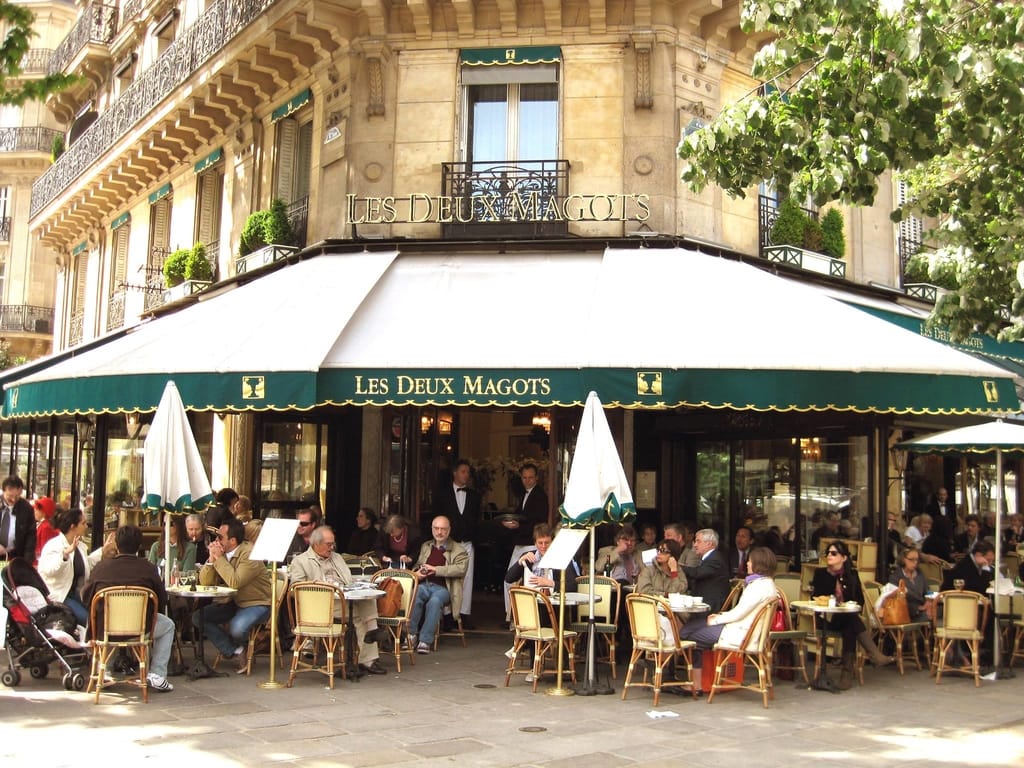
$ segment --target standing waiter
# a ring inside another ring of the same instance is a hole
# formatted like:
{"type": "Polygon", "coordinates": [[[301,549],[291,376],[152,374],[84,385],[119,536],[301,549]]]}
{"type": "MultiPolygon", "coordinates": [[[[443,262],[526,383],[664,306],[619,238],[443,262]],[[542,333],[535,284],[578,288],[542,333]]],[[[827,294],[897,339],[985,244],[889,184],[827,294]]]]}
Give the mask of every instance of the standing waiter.
{"type": "MultiPolygon", "coordinates": [[[[538,485],[538,468],[532,462],[523,465],[520,471],[520,478],[523,484],[524,494],[517,509],[525,520],[506,520],[501,524],[512,532],[514,546],[508,565],[510,569],[526,552],[534,550],[533,532],[536,525],[548,522],[550,510],[548,498],[543,487],[538,485]]],[[[506,622],[511,621],[509,583],[504,582],[504,599],[506,622]]]]}
{"type": "Polygon", "coordinates": [[[469,487],[470,473],[470,463],[464,459],[458,459],[453,469],[450,483],[443,483],[435,495],[435,507],[434,514],[447,517],[451,525],[450,538],[461,543],[468,553],[468,564],[463,583],[464,587],[460,606],[452,606],[453,614],[457,609],[461,615],[463,629],[472,629],[469,623],[472,606],[472,600],[475,556],[473,541],[476,537],[481,515],[481,497],[477,491],[469,487]]]}
{"type": "Polygon", "coordinates": [[[10,476],[2,481],[2,499],[0,505],[0,559],[9,560],[15,557],[24,557],[30,564],[35,560],[36,522],[32,505],[21,496],[25,485],[19,476],[10,476]]]}

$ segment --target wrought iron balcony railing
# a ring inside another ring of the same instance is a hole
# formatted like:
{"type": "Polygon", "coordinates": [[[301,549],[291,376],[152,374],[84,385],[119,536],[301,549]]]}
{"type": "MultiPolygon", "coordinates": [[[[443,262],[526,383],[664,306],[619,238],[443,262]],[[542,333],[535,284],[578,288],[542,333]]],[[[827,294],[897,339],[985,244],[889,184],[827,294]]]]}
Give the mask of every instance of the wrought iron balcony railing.
{"type": "Polygon", "coordinates": [[[0,305],[0,331],[5,332],[52,333],[54,314],[54,309],[50,307],[12,304],[8,305],[0,305]]]}
{"type": "Polygon", "coordinates": [[[20,152],[33,151],[51,153],[54,138],[62,133],[58,131],[38,126],[26,126],[24,127],[0,127],[0,152],[20,152]]]}
{"type": "MultiPolygon", "coordinates": [[[[759,215],[758,219],[759,247],[759,255],[764,257],[764,249],[776,244],[771,241],[771,232],[779,211],[779,200],[765,195],[759,195],[759,215]]],[[[815,210],[803,208],[804,213],[812,219],[817,220],[820,214],[815,210]]]]}
{"type": "Polygon", "coordinates": [[[566,220],[550,220],[543,214],[554,202],[561,209],[568,193],[569,161],[561,159],[508,163],[442,163],[442,196],[452,201],[452,222],[442,225],[443,236],[451,238],[564,235],[569,231],[566,220]]]}
{"type": "Polygon", "coordinates": [[[69,340],[69,346],[74,346],[82,341],[84,334],[84,310],[77,310],[71,314],[68,342],[69,340]]]}
{"type": "Polygon", "coordinates": [[[31,48],[23,57],[20,63],[19,67],[21,75],[45,75],[48,71],[49,63],[54,53],[53,49],[35,48],[31,48]]]}
{"type": "Polygon", "coordinates": [[[161,101],[215,55],[233,38],[271,7],[278,0],[220,0],[205,11],[196,22],[182,32],[157,60],[138,77],[131,84],[33,185],[30,216],[34,217],[96,162],[99,157],[117,144],[131,128],[151,113],[161,101]]]}
{"type": "Polygon", "coordinates": [[[12,224],[12,217],[0,217],[0,242],[7,242],[10,240],[12,224]]]}
{"type": "Polygon", "coordinates": [[[128,22],[135,18],[140,12],[145,4],[145,0],[125,0],[122,5],[121,20],[122,27],[128,22]]]}
{"type": "Polygon", "coordinates": [[[295,245],[299,247],[305,247],[306,243],[308,218],[309,197],[306,196],[291,203],[287,208],[287,216],[295,237],[295,245]]]}
{"type": "Polygon", "coordinates": [[[107,45],[113,40],[117,30],[118,12],[116,6],[100,3],[92,3],[82,13],[72,30],[53,53],[49,60],[47,70],[50,75],[64,72],[76,55],[88,44],[96,44],[107,45]]]}
{"type": "Polygon", "coordinates": [[[120,328],[124,325],[125,317],[125,308],[127,289],[123,288],[111,294],[108,301],[106,329],[108,332],[120,328]]]}

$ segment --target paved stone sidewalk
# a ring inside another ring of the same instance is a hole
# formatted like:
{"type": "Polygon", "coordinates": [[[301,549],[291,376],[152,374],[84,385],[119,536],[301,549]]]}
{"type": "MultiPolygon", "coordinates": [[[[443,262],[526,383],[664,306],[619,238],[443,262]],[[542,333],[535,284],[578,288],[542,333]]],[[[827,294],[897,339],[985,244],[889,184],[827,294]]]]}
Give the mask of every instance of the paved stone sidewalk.
{"type": "Polygon", "coordinates": [[[26,675],[18,689],[0,688],[0,761],[27,760],[48,766],[119,765],[144,760],[146,765],[213,768],[281,763],[307,766],[587,766],[733,766],[752,763],[759,768],[803,765],[875,768],[879,766],[968,765],[1019,766],[1024,764],[1024,671],[1016,679],[984,683],[978,690],[968,678],[952,676],[936,686],[926,672],[909,671],[903,678],[892,668],[866,671],[866,686],[839,695],[797,689],[792,682],[778,681],[775,702],[765,711],[757,695],[742,691],[720,696],[713,702],[664,695],[658,711],[679,716],[653,720],[650,693],[633,689],[625,702],[620,700],[622,671],[613,696],[559,697],[545,695],[546,682],[534,696],[520,675],[505,689],[503,675],[508,636],[470,632],[468,648],[446,636],[438,653],[419,657],[399,675],[367,677],[358,682],[338,680],[332,692],[319,675],[299,675],[292,689],[264,690],[256,684],[269,676],[266,658],[258,658],[252,678],[231,676],[192,682],[177,676],[173,693],[151,695],[149,704],[142,704],[136,688],[115,688],[94,705],[90,696],[64,692],[55,676],[38,682],[26,675]]]}

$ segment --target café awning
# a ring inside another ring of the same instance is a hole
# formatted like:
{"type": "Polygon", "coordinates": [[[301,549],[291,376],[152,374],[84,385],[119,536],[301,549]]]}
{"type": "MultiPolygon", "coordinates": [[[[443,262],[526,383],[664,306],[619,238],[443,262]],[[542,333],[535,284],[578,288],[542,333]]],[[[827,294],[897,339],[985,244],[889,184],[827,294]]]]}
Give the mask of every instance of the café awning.
{"type": "Polygon", "coordinates": [[[155,410],[166,379],[174,377],[187,408],[195,410],[304,410],[320,405],[422,405],[533,406],[582,405],[592,389],[606,406],[636,408],[707,407],[716,409],[944,414],[989,414],[1019,409],[1010,373],[750,265],[679,248],[641,248],[569,253],[335,253],[311,257],[171,315],[149,321],[122,338],[6,385],[4,417],[155,410]]]}

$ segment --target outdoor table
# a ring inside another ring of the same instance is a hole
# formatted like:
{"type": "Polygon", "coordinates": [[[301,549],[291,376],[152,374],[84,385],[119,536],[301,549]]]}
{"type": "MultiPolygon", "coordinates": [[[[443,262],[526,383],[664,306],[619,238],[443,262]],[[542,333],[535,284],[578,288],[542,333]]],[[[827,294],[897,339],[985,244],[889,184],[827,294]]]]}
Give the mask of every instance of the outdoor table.
{"type": "MultiPolygon", "coordinates": [[[[589,593],[583,592],[567,592],[565,595],[565,606],[574,606],[585,605],[589,603],[589,593]]],[[[560,603],[560,596],[557,592],[553,592],[548,596],[553,606],[558,606],[560,603]]],[[[602,602],[602,596],[598,594],[594,594],[594,603],[602,602]]]]}
{"type": "Polygon", "coordinates": [[[814,615],[814,633],[819,639],[817,674],[809,687],[814,689],[832,691],[836,690],[827,677],[826,667],[823,656],[825,649],[825,628],[819,624],[819,617],[838,614],[861,613],[862,605],[852,602],[830,605],[831,604],[821,605],[812,600],[806,601],[794,601],[790,604],[799,611],[811,611],[814,615]]]}
{"type": "MultiPolygon", "coordinates": [[[[992,606],[995,623],[994,631],[995,631],[1002,650],[1002,640],[999,628],[999,621],[1001,617],[1009,617],[1011,624],[1011,629],[1014,616],[1014,601],[1015,597],[1024,595],[1024,587],[1020,587],[1015,585],[1008,589],[1004,586],[999,589],[999,594],[1008,598],[1009,606],[1009,614],[995,614],[996,599],[996,588],[994,584],[990,584],[986,589],[986,594],[992,596],[992,606]]],[[[1012,650],[1007,647],[1007,651],[1012,650]]]]}
{"type": "Polygon", "coordinates": [[[193,612],[197,604],[200,617],[198,642],[195,661],[185,673],[191,681],[202,678],[221,676],[205,663],[205,608],[208,602],[218,598],[230,597],[236,593],[236,589],[223,586],[175,585],[166,588],[167,594],[193,600],[193,612]]]}
{"type": "MultiPolygon", "coordinates": [[[[364,675],[359,668],[358,661],[358,637],[351,607],[349,607],[349,614],[345,632],[344,647],[346,655],[346,661],[349,665],[348,679],[359,681],[364,675]]],[[[375,587],[360,583],[356,583],[351,585],[343,586],[342,591],[347,602],[357,602],[367,600],[376,600],[387,593],[375,587]]]]}

